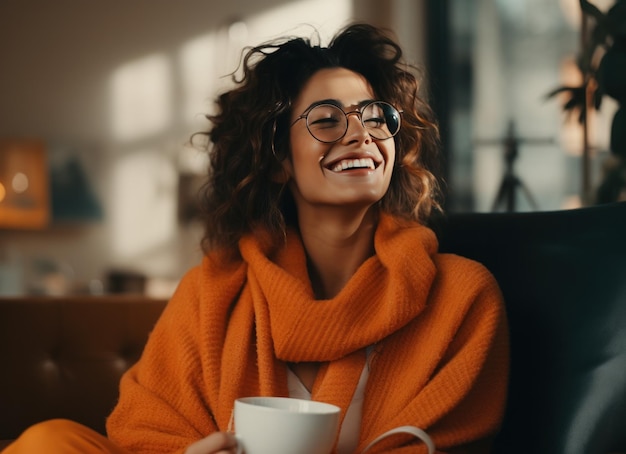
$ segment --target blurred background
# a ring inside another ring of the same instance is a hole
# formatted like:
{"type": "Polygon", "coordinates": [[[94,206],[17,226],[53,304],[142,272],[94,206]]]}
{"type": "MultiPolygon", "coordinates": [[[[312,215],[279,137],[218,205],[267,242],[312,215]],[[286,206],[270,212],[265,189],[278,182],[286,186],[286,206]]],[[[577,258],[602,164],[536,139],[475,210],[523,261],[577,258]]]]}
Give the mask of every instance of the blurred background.
{"type": "MultiPolygon", "coordinates": [[[[153,296],[169,296],[183,273],[201,259],[199,240],[203,230],[194,217],[193,198],[206,167],[205,156],[187,144],[191,134],[207,127],[204,115],[211,111],[214,95],[230,86],[229,73],[236,69],[242,47],[287,34],[310,36],[314,26],[325,41],[340,27],[356,19],[393,29],[406,52],[407,59],[425,70],[424,90],[441,122],[445,159],[445,176],[449,186],[447,208],[450,212],[556,210],[573,208],[593,203],[590,195],[600,183],[608,159],[611,119],[618,107],[608,99],[588,120],[586,129],[563,113],[563,99],[546,95],[560,85],[581,83],[575,59],[581,48],[581,14],[578,0],[195,0],[131,0],[123,2],[88,2],[77,0],[1,0],[0,13],[0,295],[98,293],[111,292],[141,292],[153,296]]],[[[605,12],[615,1],[594,1],[605,12]]]]}

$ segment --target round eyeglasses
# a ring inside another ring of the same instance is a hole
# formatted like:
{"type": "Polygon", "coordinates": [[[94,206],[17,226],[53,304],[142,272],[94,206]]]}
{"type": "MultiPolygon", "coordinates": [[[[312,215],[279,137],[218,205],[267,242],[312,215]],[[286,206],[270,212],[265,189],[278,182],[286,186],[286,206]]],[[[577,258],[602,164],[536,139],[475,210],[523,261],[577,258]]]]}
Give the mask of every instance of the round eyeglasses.
{"type": "Polygon", "coordinates": [[[295,119],[291,127],[301,119],[306,119],[306,125],[309,132],[316,140],[325,143],[333,143],[343,138],[348,131],[348,116],[354,114],[358,115],[363,126],[371,137],[378,140],[388,139],[396,135],[400,129],[401,121],[400,112],[389,103],[381,101],[374,101],[363,105],[357,110],[346,112],[337,105],[326,103],[317,104],[311,107],[301,115],[295,119]]]}

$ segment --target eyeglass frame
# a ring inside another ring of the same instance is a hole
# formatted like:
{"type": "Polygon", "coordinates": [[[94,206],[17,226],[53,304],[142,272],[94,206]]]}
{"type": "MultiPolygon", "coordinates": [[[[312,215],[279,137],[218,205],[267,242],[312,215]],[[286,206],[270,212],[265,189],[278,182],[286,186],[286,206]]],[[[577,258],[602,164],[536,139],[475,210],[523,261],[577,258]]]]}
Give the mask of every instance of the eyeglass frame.
{"type": "Polygon", "coordinates": [[[363,127],[374,140],[387,140],[396,136],[401,128],[402,122],[401,120],[403,111],[398,109],[389,102],[378,100],[372,100],[362,103],[359,107],[354,110],[346,112],[338,103],[332,102],[332,100],[326,100],[317,102],[310,106],[292,122],[289,128],[293,127],[296,123],[302,119],[306,119],[306,128],[310,135],[316,140],[322,143],[332,144],[337,142],[344,138],[348,131],[348,115],[358,115],[360,122],[363,127]],[[344,115],[346,119],[345,130],[340,137],[332,141],[327,141],[321,140],[313,134],[308,123],[308,115],[316,108],[325,105],[331,106],[340,110],[344,115]],[[384,138],[378,138],[372,135],[369,128],[364,124],[362,112],[371,105],[378,103],[388,105],[398,113],[399,124],[397,130],[391,136],[384,138]]]}

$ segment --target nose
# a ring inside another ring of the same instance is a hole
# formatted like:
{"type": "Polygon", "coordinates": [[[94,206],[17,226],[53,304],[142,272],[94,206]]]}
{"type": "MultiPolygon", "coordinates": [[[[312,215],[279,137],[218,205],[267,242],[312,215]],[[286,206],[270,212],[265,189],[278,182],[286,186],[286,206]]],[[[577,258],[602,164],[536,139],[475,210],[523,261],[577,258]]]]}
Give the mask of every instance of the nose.
{"type": "Polygon", "coordinates": [[[365,127],[362,121],[362,114],[358,111],[354,111],[346,113],[347,123],[347,129],[346,133],[343,138],[343,140],[349,143],[353,141],[368,143],[371,141],[371,137],[368,131],[365,127]]]}

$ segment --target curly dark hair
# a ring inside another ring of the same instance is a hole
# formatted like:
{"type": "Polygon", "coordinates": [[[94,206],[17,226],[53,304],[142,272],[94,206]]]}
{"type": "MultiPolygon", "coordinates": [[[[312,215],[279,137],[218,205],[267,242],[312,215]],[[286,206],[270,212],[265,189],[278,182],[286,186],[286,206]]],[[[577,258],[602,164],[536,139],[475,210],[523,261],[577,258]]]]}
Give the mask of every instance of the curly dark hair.
{"type": "Polygon", "coordinates": [[[418,94],[419,87],[414,67],[404,62],[401,48],[388,31],[366,24],[350,24],[337,33],[326,48],[308,39],[297,37],[286,38],[247,49],[240,64],[243,72],[239,78],[233,75],[237,87],[221,94],[217,99],[217,114],[207,116],[214,126],[204,134],[211,140],[208,144],[210,159],[208,179],[201,192],[205,229],[202,246],[205,253],[216,247],[236,248],[238,240],[245,234],[259,228],[266,229],[278,242],[284,237],[287,226],[296,224],[295,205],[289,190],[273,177],[281,170],[281,161],[288,156],[290,108],[308,79],[320,69],[340,67],[359,73],[369,82],[377,97],[394,105],[402,112],[402,127],[395,137],[396,161],[389,189],[378,205],[379,209],[405,219],[426,223],[434,212],[441,211],[442,193],[439,178],[439,131],[430,108],[418,94]]]}

